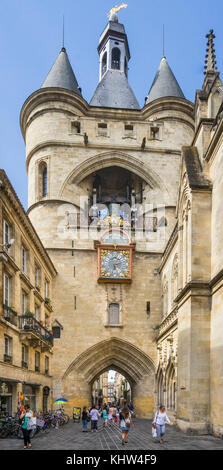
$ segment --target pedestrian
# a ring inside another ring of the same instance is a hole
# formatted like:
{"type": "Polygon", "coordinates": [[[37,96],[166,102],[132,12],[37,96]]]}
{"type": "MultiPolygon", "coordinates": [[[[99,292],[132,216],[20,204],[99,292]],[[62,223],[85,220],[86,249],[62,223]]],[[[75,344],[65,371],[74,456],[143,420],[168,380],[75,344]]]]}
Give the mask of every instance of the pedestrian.
{"type": "Polygon", "coordinates": [[[111,408],[112,414],[112,424],[114,425],[115,424],[116,414],[116,408],[114,403],[113,403],[111,408]]]}
{"type": "Polygon", "coordinates": [[[110,426],[112,425],[113,415],[112,417],[113,411],[113,407],[110,405],[112,404],[110,404],[108,412],[108,425],[110,426]]]}
{"type": "Polygon", "coordinates": [[[123,405],[125,406],[121,409],[119,423],[119,427],[121,427],[122,433],[122,445],[124,445],[124,443],[128,443],[128,435],[131,425],[133,429],[134,427],[134,425],[132,421],[131,414],[131,413],[127,405],[123,405]]]}
{"type": "Polygon", "coordinates": [[[102,411],[103,425],[103,427],[107,427],[108,418],[107,407],[106,405],[105,405],[102,411]]]}
{"type": "Polygon", "coordinates": [[[88,432],[87,423],[88,423],[89,413],[86,406],[83,407],[82,416],[82,432],[88,432]]]}
{"type": "Polygon", "coordinates": [[[91,429],[92,433],[93,431],[97,432],[97,428],[99,416],[99,413],[95,405],[93,405],[91,411],[90,410],[91,424],[91,429]]]}
{"type": "Polygon", "coordinates": [[[159,411],[156,412],[153,422],[154,425],[155,423],[157,434],[157,436],[160,443],[161,445],[163,442],[163,437],[165,434],[165,425],[166,421],[171,427],[173,425],[170,421],[166,413],[165,408],[162,404],[159,408],[159,411]]]}
{"type": "Polygon", "coordinates": [[[20,416],[20,419],[22,424],[21,428],[23,433],[24,443],[24,449],[26,449],[28,443],[28,448],[32,447],[31,446],[30,436],[31,430],[31,429],[29,426],[30,419],[33,417],[33,413],[31,410],[29,405],[27,404],[22,412],[20,416]]]}

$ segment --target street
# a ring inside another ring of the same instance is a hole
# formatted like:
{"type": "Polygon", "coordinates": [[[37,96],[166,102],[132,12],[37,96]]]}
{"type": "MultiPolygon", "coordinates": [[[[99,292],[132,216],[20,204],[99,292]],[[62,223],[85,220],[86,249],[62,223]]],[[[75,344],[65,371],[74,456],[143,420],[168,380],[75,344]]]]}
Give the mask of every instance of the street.
{"type": "MultiPolygon", "coordinates": [[[[206,435],[202,436],[189,436],[178,430],[176,426],[170,427],[166,425],[166,433],[163,445],[152,438],[151,430],[152,424],[151,420],[134,419],[135,428],[130,430],[129,435],[129,443],[123,446],[121,440],[121,431],[117,424],[112,427],[103,428],[101,418],[99,421],[98,432],[94,432],[83,433],[81,424],[71,421],[58,429],[51,429],[45,433],[39,434],[33,438],[31,450],[112,450],[205,450],[223,450],[223,440],[215,437],[206,435]]],[[[0,439],[0,450],[16,450],[23,449],[23,440],[14,438],[0,439]]]]}

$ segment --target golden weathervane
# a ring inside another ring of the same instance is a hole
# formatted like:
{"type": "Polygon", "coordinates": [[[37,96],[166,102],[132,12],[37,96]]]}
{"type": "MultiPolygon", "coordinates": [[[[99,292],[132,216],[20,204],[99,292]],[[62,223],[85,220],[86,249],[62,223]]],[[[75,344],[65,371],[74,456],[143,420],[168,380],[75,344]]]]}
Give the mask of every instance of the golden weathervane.
{"type": "Polygon", "coordinates": [[[108,14],[108,18],[109,17],[114,13],[117,13],[120,9],[125,8],[127,8],[128,5],[123,3],[119,6],[116,6],[112,8],[108,14]]]}

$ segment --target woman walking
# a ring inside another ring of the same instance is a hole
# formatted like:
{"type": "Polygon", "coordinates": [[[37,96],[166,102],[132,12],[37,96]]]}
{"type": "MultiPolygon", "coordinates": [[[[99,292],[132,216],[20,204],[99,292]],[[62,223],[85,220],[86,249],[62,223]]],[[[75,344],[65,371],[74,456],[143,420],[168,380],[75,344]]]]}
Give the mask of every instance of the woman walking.
{"type": "Polygon", "coordinates": [[[130,427],[134,428],[134,425],[132,421],[131,414],[131,413],[127,405],[123,405],[125,406],[121,409],[119,420],[119,427],[121,427],[122,433],[122,445],[124,445],[124,443],[128,443],[128,433],[130,429],[130,427]]]}
{"type": "Polygon", "coordinates": [[[108,418],[107,407],[106,405],[105,405],[102,411],[103,425],[103,427],[107,427],[108,418]]]}
{"type": "Polygon", "coordinates": [[[82,432],[88,432],[87,425],[88,420],[89,416],[89,413],[86,406],[83,407],[82,418],[82,432]]]}
{"type": "Polygon", "coordinates": [[[30,409],[29,405],[26,405],[25,408],[21,414],[20,417],[22,424],[21,428],[23,433],[24,443],[24,449],[26,449],[28,443],[28,448],[32,447],[31,446],[31,444],[30,437],[31,429],[29,426],[29,422],[32,417],[33,417],[33,413],[30,409]]]}
{"type": "Polygon", "coordinates": [[[111,410],[112,414],[112,425],[115,425],[115,420],[117,415],[116,414],[116,409],[115,404],[112,404],[111,410]]]}
{"type": "Polygon", "coordinates": [[[97,406],[93,405],[91,411],[90,410],[91,424],[91,432],[97,432],[98,428],[96,427],[98,426],[99,412],[96,407],[97,406]]]}
{"type": "Polygon", "coordinates": [[[112,424],[112,418],[113,420],[112,414],[113,410],[111,405],[109,406],[108,415],[108,425],[111,426],[112,424]]]}
{"type": "Polygon", "coordinates": [[[159,408],[159,411],[156,412],[153,422],[153,424],[155,424],[157,432],[157,436],[160,443],[161,445],[163,442],[163,437],[165,434],[165,425],[166,421],[171,427],[173,425],[170,421],[166,413],[165,408],[165,407],[161,405],[159,408]]]}

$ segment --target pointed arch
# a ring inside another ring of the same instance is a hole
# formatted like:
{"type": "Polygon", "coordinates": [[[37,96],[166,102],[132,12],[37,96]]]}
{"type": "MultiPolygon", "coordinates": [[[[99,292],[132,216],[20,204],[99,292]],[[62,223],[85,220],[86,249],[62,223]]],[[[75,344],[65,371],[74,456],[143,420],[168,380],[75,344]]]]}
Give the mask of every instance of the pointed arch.
{"type": "Polygon", "coordinates": [[[146,164],[132,156],[128,154],[118,151],[108,151],[110,152],[105,152],[86,159],[86,160],[75,167],[70,173],[67,177],[62,186],[60,192],[61,198],[66,187],[66,186],[72,183],[77,185],[81,183],[86,177],[95,172],[103,168],[115,166],[121,167],[137,175],[148,184],[151,189],[157,189],[163,194],[167,194],[168,196],[168,191],[165,185],[159,175],[155,172],[146,164]]]}
{"type": "Polygon", "coordinates": [[[146,376],[155,374],[155,365],[149,356],[132,344],[124,340],[114,337],[100,342],[89,348],[77,357],[70,365],[64,373],[63,380],[67,378],[73,371],[80,372],[85,381],[89,384],[93,383],[96,377],[100,375],[109,368],[113,368],[121,373],[126,377],[130,384],[136,384],[146,376]]]}

